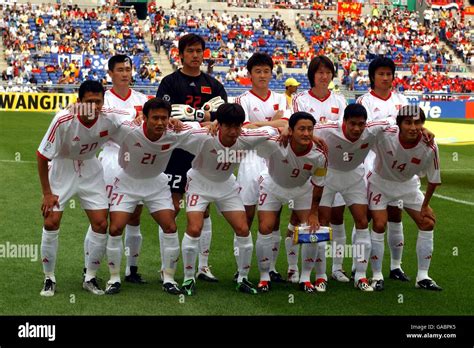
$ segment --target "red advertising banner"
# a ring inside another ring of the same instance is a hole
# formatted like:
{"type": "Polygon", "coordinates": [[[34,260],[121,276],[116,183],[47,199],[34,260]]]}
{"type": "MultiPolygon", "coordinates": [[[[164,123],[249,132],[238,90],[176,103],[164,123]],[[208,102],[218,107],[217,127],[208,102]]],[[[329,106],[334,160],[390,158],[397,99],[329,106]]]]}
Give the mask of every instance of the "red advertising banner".
{"type": "Polygon", "coordinates": [[[338,17],[340,18],[344,17],[359,18],[361,14],[362,8],[362,4],[360,3],[356,3],[338,2],[337,13],[338,11],[338,17]]]}
{"type": "Polygon", "coordinates": [[[468,6],[470,7],[466,7],[465,10],[465,15],[474,15],[474,6],[468,6]]]}

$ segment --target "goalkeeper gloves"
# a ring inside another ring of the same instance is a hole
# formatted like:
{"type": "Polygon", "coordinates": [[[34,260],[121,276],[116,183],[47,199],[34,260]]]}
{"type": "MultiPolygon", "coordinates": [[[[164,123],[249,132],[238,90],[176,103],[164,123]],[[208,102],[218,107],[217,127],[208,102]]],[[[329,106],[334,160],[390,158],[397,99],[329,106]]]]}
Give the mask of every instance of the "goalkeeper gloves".
{"type": "Polygon", "coordinates": [[[204,111],[202,110],[197,110],[192,107],[188,105],[182,104],[173,104],[172,107],[171,117],[183,121],[196,121],[200,122],[204,120],[204,111]]]}

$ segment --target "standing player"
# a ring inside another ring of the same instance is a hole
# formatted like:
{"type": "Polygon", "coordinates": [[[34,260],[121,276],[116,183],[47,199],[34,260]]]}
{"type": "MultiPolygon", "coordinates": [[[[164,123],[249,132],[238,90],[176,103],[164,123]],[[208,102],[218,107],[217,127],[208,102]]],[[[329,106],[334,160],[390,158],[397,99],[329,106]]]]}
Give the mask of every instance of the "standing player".
{"type": "MultiPolygon", "coordinates": [[[[175,72],[165,77],[160,84],[156,96],[173,104],[189,105],[187,113],[183,112],[183,116],[205,111],[205,121],[209,121],[214,118],[208,110],[215,109],[216,104],[210,101],[220,96],[222,100],[227,101],[227,95],[222,84],[208,74],[201,72],[200,68],[202,64],[205,47],[205,41],[200,36],[193,34],[187,34],[180,38],[178,48],[180,57],[183,67],[175,72]]],[[[180,212],[180,203],[184,196],[187,177],[187,172],[191,167],[191,163],[194,157],[189,152],[175,148],[165,172],[168,176],[176,215],[180,212]]],[[[198,274],[199,279],[214,282],[218,280],[211,272],[208,265],[208,260],[212,234],[212,225],[208,210],[206,210],[202,234],[200,241],[200,248],[198,274]]],[[[163,237],[163,231],[159,229],[160,242],[163,237]]]]}
{"type": "Polygon", "coordinates": [[[238,186],[233,172],[242,156],[247,155],[254,147],[279,133],[273,128],[267,127],[265,129],[241,131],[245,118],[245,112],[239,104],[224,104],[218,108],[216,117],[219,129],[215,137],[209,136],[207,131],[194,131],[193,136],[189,137],[183,148],[196,155],[192,169],[188,172],[187,199],[187,229],[182,241],[182,247],[184,274],[183,292],[188,295],[193,295],[195,291],[195,276],[194,272],[197,253],[204,217],[204,213],[210,203],[214,202],[234,231],[237,239],[236,259],[238,267],[237,289],[242,292],[253,294],[257,292],[253,284],[249,282],[247,278],[249,271],[253,248],[253,243],[245,217],[245,210],[238,192],[238,186]]]}
{"type": "MultiPolygon", "coordinates": [[[[312,89],[297,94],[293,99],[293,112],[302,111],[310,113],[315,118],[317,125],[329,121],[335,121],[342,120],[346,102],[343,96],[331,92],[328,87],[330,83],[336,75],[336,71],[333,63],[327,56],[319,56],[312,59],[308,68],[307,77],[312,89]]],[[[346,240],[346,233],[343,218],[345,202],[338,193],[332,206],[331,217],[331,226],[333,230],[333,250],[339,250],[340,246],[344,247],[346,240]]],[[[349,279],[343,269],[343,256],[335,254],[333,258],[332,273],[332,278],[341,282],[348,282],[349,279]]],[[[292,265],[289,270],[290,274],[297,263],[297,259],[298,245],[292,245],[291,238],[287,238],[285,242],[287,249],[289,264],[292,265]]],[[[316,268],[316,274],[326,274],[324,243],[320,243],[318,253],[316,268]]],[[[290,229],[295,229],[291,225],[290,229]]]]}
{"type": "MultiPolygon", "coordinates": [[[[313,143],[313,130],[315,123],[313,116],[305,112],[295,112],[289,120],[289,145],[285,148],[281,147],[276,138],[270,140],[258,146],[257,151],[268,160],[268,173],[263,172],[260,178],[259,205],[258,209],[259,229],[256,245],[256,252],[260,275],[260,281],[256,289],[261,292],[268,292],[270,288],[270,262],[272,255],[272,230],[276,222],[283,203],[292,203],[292,210],[297,216],[299,221],[306,223],[314,230],[319,229],[318,209],[324,184],[324,177],[326,173],[327,158],[323,151],[317,148],[313,143]]],[[[313,244],[303,244],[302,249],[303,265],[300,283],[301,288],[307,292],[314,292],[314,287],[310,281],[310,273],[314,265],[314,257],[318,248],[313,244]]]]}
{"type": "Polygon", "coordinates": [[[372,286],[375,290],[383,290],[384,286],[382,271],[382,265],[384,250],[384,232],[388,217],[387,206],[389,202],[402,200],[404,208],[416,224],[419,230],[416,247],[418,262],[418,271],[416,279],[416,287],[431,290],[442,290],[428,275],[429,268],[433,251],[433,231],[435,223],[435,217],[429,203],[437,185],[441,185],[438,149],[436,144],[425,143],[422,139],[421,129],[425,121],[425,115],[422,109],[416,106],[405,106],[400,109],[396,120],[397,126],[386,130],[383,138],[378,141],[375,148],[376,156],[373,173],[369,173],[368,180],[368,191],[369,207],[373,221],[371,263],[373,273],[372,286]],[[428,182],[426,196],[420,191],[419,177],[426,174],[428,182]]]}
{"type": "Polygon", "coordinates": [[[59,112],[54,118],[37,151],[38,169],[43,195],[42,211],[44,218],[44,223],[41,246],[41,254],[45,277],[44,286],[40,294],[44,296],[53,296],[55,292],[56,282],[54,273],[58,246],[59,229],[63,211],[66,203],[73,195],[77,193],[90,222],[89,231],[89,254],[86,274],[83,284],[83,288],[97,295],[103,294],[96,280],[96,273],[106,249],[108,204],[103,177],[103,170],[100,162],[96,157],[97,150],[116,132],[122,121],[130,117],[127,113],[103,108],[104,100],[104,88],[98,81],[85,81],[80,85],[78,100],[81,104],[74,104],[71,108],[59,112]],[[48,171],[48,161],[51,161],[51,167],[48,171]]]}
{"type": "MultiPolygon", "coordinates": [[[[363,105],[367,111],[369,121],[383,120],[389,117],[395,118],[402,106],[409,105],[406,97],[392,90],[393,82],[395,74],[395,64],[390,58],[380,57],[376,57],[369,65],[369,75],[371,87],[370,91],[359,98],[356,102],[363,105]]],[[[404,244],[404,240],[402,218],[402,211],[400,208],[400,202],[390,202],[387,209],[388,215],[388,228],[387,237],[391,255],[390,270],[390,278],[403,281],[409,281],[409,277],[404,273],[401,267],[401,262],[404,244]]],[[[372,151],[368,156],[365,163],[365,168],[366,174],[372,170],[375,156],[372,151]]]]}
{"type": "MultiPolygon", "coordinates": [[[[255,128],[264,126],[283,127],[287,126],[287,104],[285,96],[274,92],[269,89],[269,85],[272,78],[273,62],[271,57],[265,53],[254,53],[247,63],[247,70],[251,80],[252,88],[236,98],[235,102],[241,105],[245,112],[245,118],[244,127],[249,128],[255,128]]],[[[266,165],[264,159],[257,156],[249,157],[240,164],[237,179],[241,189],[240,194],[245,207],[248,227],[251,228],[259,195],[259,183],[258,181],[262,171],[266,171],[266,165]]],[[[281,234],[279,228],[280,219],[277,219],[272,235],[273,244],[272,249],[273,250],[270,267],[270,276],[272,281],[277,282],[284,282],[283,278],[276,270],[275,266],[278,256],[281,238],[281,234]]]]}
{"type": "MultiPolygon", "coordinates": [[[[115,55],[108,60],[108,73],[112,80],[112,89],[105,91],[104,104],[107,107],[111,107],[116,109],[129,111],[131,115],[141,116],[143,106],[148,99],[147,96],[130,88],[130,84],[132,81],[132,70],[133,66],[131,59],[125,55],[115,55]]],[[[142,241],[142,235],[140,229],[140,217],[143,205],[139,204],[127,223],[125,231],[126,268],[125,275],[125,280],[132,283],[142,284],[146,283],[138,272],[138,257],[141,249],[142,241]]],[[[104,169],[104,180],[106,184],[106,189],[110,200],[113,186],[115,178],[120,170],[118,162],[119,145],[111,139],[104,146],[103,151],[100,153],[99,158],[104,169]]],[[[84,249],[87,261],[89,237],[89,232],[85,239],[84,249]]]]}
{"type": "MultiPolygon", "coordinates": [[[[114,294],[119,292],[121,285],[119,272],[122,255],[122,231],[141,200],[145,203],[153,218],[162,228],[164,232],[161,258],[164,269],[163,290],[171,294],[182,294],[174,279],[177,262],[179,258],[179,243],[174,211],[167,177],[163,172],[171,156],[171,152],[175,148],[189,136],[190,132],[183,132],[177,133],[168,128],[171,111],[171,105],[167,102],[154,97],[143,105],[144,125],[124,124],[114,138],[120,146],[119,162],[122,168],[116,175],[110,202],[110,230],[107,245],[107,255],[111,278],[107,284],[106,294],[114,294]]],[[[186,125],[183,130],[191,130],[190,126],[186,125]]]]}

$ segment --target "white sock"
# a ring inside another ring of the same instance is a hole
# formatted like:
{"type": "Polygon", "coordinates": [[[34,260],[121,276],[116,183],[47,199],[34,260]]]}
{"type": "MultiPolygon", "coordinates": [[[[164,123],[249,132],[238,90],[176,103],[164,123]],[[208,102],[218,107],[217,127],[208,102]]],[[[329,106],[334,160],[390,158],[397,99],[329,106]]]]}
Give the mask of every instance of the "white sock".
{"type": "Polygon", "coordinates": [[[106,251],[110,275],[110,282],[114,283],[116,282],[120,282],[120,271],[122,255],[123,246],[122,239],[121,235],[117,236],[113,236],[109,235],[107,239],[106,251]]]}
{"type": "Polygon", "coordinates": [[[281,239],[281,234],[280,230],[277,230],[272,232],[272,256],[270,264],[270,271],[276,272],[276,264],[278,257],[280,247],[281,239]]]}
{"type": "Polygon", "coordinates": [[[313,269],[318,252],[318,246],[314,243],[305,243],[301,245],[302,263],[302,270],[300,278],[300,282],[306,282],[310,281],[310,277],[312,269],[313,269]]]}
{"type": "Polygon", "coordinates": [[[85,281],[89,281],[94,278],[95,278],[97,271],[100,267],[103,258],[106,252],[107,234],[102,234],[95,232],[91,230],[89,237],[89,242],[88,246],[89,250],[89,254],[87,268],[86,272],[85,281]]]}
{"type": "Polygon", "coordinates": [[[433,231],[423,231],[419,230],[416,247],[418,263],[418,267],[417,280],[418,281],[429,278],[428,273],[432,256],[433,250],[433,231]]]}
{"type": "Polygon", "coordinates": [[[55,265],[57,256],[59,230],[49,231],[45,230],[43,226],[41,246],[41,255],[43,267],[45,277],[49,277],[53,282],[56,282],[54,273],[55,269],[55,265]]]}
{"type": "Polygon", "coordinates": [[[315,265],[316,279],[317,279],[321,278],[326,280],[327,282],[326,267],[326,247],[327,243],[325,242],[319,242],[321,243],[317,243],[317,253],[315,261],[315,265]]]}
{"type": "Polygon", "coordinates": [[[90,233],[91,235],[92,231],[91,225],[89,225],[88,230],[85,237],[84,242],[84,268],[87,268],[88,263],[89,249],[90,233]]]}
{"type": "Polygon", "coordinates": [[[259,232],[256,243],[256,253],[258,265],[258,268],[260,272],[260,281],[270,281],[269,270],[270,272],[270,264],[272,256],[272,250],[273,238],[272,234],[264,235],[259,232]]]}
{"type": "Polygon", "coordinates": [[[126,225],[125,232],[125,247],[128,252],[128,256],[126,258],[126,268],[125,275],[130,275],[130,266],[137,266],[138,261],[138,257],[141,250],[142,240],[142,235],[140,229],[140,225],[136,226],[126,225]]]}
{"type": "Polygon", "coordinates": [[[391,256],[391,262],[390,271],[397,268],[401,268],[401,262],[404,245],[403,223],[388,222],[387,227],[387,239],[390,250],[391,256]]]}
{"type": "Polygon", "coordinates": [[[192,237],[185,233],[182,242],[182,249],[184,272],[184,281],[195,278],[195,272],[196,262],[199,246],[199,241],[200,237],[192,237]]]}
{"type": "Polygon", "coordinates": [[[366,273],[371,252],[371,240],[370,233],[368,228],[364,229],[357,229],[356,232],[354,244],[355,250],[363,253],[357,256],[360,257],[355,257],[356,261],[356,272],[354,277],[354,281],[356,285],[360,278],[367,278],[366,273]]]}
{"type": "Polygon", "coordinates": [[[204,218],[203,223],[203,227],[201,233],[199,248],[199,263],[198,268],[208,267],[208,261],[209,255],[212,236],[212,222],[210,217],[204,218]]]}
{"type": "Polygon", "coordinates": [[[333,241],[332,245],[333,253],[332,272],[343,269],[343,259],[344,257],[343,252],[346,241],[345,224],[337,225],[330,224],[333,231],[333,241]],[[341,250],[341,253],[338,253],[339,249],[341,250]]]}
{"type": "MultiPolygon", "coordinates": [[[[162,226],[158,226],[158,234],[159,240],[160,252],[161,260],[163,260],[164,254],[164,250],[163,246],[164,244],[163,237],[164,233],[161,227],[162,226]]],[[[162,272],[164,270],[164,266],[162,262],[161,269],[162,272]]]]}
{"type": "Polygon", "coordinates": [[[371,264],[373,276],[372,277],[376,280],[380,280],[384,279],[382,272],[382,265],[384,253],[384,237],[385,233],[377,233],[372,230],[371,233],[371,242],[372,246],[371,251],[371,264]]]}
{"type": "Polygon", "coordinates": [[[238,268],[239,275],[238,276],[238,282],[242,282],[243,278],[248,278],[248,273],[249,273],[252,255],[253,249],[253,243],[252,238],[250,232],[248,237],[242,237],[236,236],[236,242],[238,250],[236,257],[238,268]]]}
{"type": "Polygon", "coordinates": [[[174,277],[176,270],[177,263],[179,259],[179,254],[180,254],[178,234],[176,231],[175,233],[163,234],[163,247],[164,251],[162,257],[162,265],[164,265],[164,283],[169,283],[167,282],[176,283],[174,277]]]}
{"type": "MultiPolygon", "coordinates": [[[[355,244],[356,228],[354,224],[351,235],[351,242],[353,246],[355,244]]],[[[352,264],[351,271],[354,272],[356,271],[356,265],[357,261],[353,256],[352,260],[352,264]]]]}
{"type": "Polygon", "coordinates": [[[297,271],[298,269],[298,262],[300,246],[299,244],[294,245],[293,243],[293,239],[290,237],[286,237],[285,240],[285,245],[289,270],[293,270],[297,271]]]}

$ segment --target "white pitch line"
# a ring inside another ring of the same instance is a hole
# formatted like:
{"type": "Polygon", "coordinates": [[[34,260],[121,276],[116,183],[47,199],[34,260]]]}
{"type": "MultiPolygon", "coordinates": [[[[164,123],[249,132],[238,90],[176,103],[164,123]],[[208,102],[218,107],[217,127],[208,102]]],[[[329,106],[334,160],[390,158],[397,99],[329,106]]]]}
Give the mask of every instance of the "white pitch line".
{"type": "Polygon", "coordinates": [[[451,172],[458,171],[465,172],[474,171],[474,168],[454,168],[450,169],[441,169],[441,172],[451,172]]]}
{"type": "Polygon", "coordinates": [[[450,201],[457,203],[473,206],[474,206],[474,202],[472,202],[461,200],[456,199],[451,197],[440,195],[435,193],[434,196],[439,198],[442,199],[450,201]]]}
{"type": "Polygon", "coordinates": [[[8,160],[0,160],[1,163],[30,163],[28,164],[34,163],[38,163],[35,161],[24,161],[8,160]]]}

